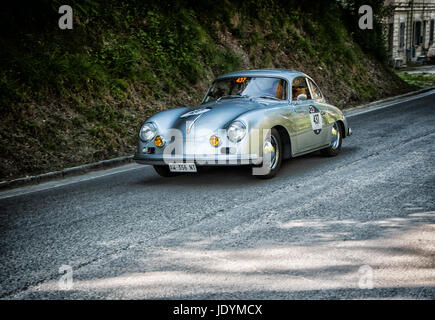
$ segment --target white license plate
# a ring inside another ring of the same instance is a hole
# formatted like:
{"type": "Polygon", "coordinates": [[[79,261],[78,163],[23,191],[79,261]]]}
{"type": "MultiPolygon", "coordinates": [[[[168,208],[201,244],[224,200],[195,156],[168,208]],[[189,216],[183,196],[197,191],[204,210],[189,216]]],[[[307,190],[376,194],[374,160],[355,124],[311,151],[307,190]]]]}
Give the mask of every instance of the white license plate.
{"type": "Polygon", "coordinates": [[[170,171],[173,172],[197,172],[197,169],[195,164],[193,163],[170,163],[169,166],[170,171]]]}

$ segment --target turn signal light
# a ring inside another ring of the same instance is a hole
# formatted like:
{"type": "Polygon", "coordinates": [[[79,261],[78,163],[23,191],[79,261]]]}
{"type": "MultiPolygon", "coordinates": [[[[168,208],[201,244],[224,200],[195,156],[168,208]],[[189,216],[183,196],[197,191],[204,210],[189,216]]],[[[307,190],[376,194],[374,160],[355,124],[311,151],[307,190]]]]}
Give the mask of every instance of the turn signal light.
{"type": "Polygon", "coordinates": [[[155,145],[158,147],[162,147],[164,144],[164,142],[161,136],[157,136],[154,140],[155,145]]]}
{"type": "Polygon", "coordinates": [[[210,144],[215,147],[217,147],[219,144],[219,138],[216,136],[211,136],[209,142],[210,140],[210,144]]]}

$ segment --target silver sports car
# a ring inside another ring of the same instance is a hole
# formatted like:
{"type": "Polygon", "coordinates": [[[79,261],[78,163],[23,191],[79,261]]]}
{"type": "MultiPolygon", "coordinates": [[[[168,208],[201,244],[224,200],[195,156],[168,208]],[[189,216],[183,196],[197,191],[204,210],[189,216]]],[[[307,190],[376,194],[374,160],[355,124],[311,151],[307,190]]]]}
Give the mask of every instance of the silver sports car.
{"type": "Polygon", "coordinates": [[[341,110],[327,103],[321,91],[312,78],[298,71],[276,69],[241,71],[222,75],[214,81],[199,106],[170,109],[156,114],[148,119],[140,129],[137,154],[133,157],[137,163],[153,165],[158,174],[167,177],[179,172],[197,172],[198,166],[208,166],[215,165],[228,166],[247,165],[252,166],[254,175],[263,178],[273,177],[279,169],[283,160],[319,150],[326,156],[335,156],[340,152],[343,139],[352,133],[341,110]]]}

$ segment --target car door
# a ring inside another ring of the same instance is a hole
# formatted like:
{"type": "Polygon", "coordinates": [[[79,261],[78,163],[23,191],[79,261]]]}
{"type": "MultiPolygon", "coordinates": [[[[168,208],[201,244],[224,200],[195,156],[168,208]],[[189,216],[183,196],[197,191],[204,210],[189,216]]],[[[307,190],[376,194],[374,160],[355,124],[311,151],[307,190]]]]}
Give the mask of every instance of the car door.
{"type": "Polygon", "coordinates": [[[316,106],[311,94],[306,77],[300,76],[293,79],[292,84],[292,104],[294,109],[297,132],[296,138],[297,148],[296,154],[305,152],[310,150],[321,144],[322,137],[319,135],[322,127],[322,118],[319,110],[316,106]],[[306,100],[298,100],[298,96],[302,94],[306,94],[306,100]]]}
{"type": "Polygon", "coordinates": [[[307,78],[307,80],[313,101],[310,107],[311,118],[313,133],[317,136],[313,138],[314,145],[311,147],[316,148],[329,144],[329,142],[331,129],[332,125],[330,120],[328,116],[326,103],[322,93],[319,88],[312,79],[307,78]],[[316,119],[316,113],[320,120],[316,119]]]}

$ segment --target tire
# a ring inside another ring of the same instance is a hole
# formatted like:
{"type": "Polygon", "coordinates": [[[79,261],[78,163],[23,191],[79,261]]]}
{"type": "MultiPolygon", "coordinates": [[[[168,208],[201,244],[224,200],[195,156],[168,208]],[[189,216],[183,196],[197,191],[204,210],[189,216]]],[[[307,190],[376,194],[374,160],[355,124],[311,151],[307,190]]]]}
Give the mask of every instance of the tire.
{"type": "Polygon", "coordinates": [[[153,167],[154,169],[160,176],[165,177],[170,177],[175,176],[175,173],[174,173],[169,170],[169,166],[165,165],[154,165],[153,167]]]}
{"type": "Polygon", "coordinates": [[[341,128],[340,124],[337,122],[335,122],[332,128],[331,132],[332,138],[330,146],[326,148],[321,150],[321,152],[324,156],[331,157],[338,155],[340,153],[342,145],[343,130],[341,128]]]}
{"type": "MultiPolygon", "coordinates": [[[[269,179],[274,177],[280,169],[282,161],[282,144],[280,136],[278,131],[274,128],[272,128],[270,134],[266,139],[265,143],[262,145],[264,149],[266,145],[266,142],[270,142],[270,144],[274,147],[274,151],[275,157],[270,158],[270,164],[268,165],[269,169],[270,169],[268,173],[259,175],[255,174],[256,177],[260,179],[269,179]]],[[[264,155],[264,150],[263,153],[264,155]]]]}

